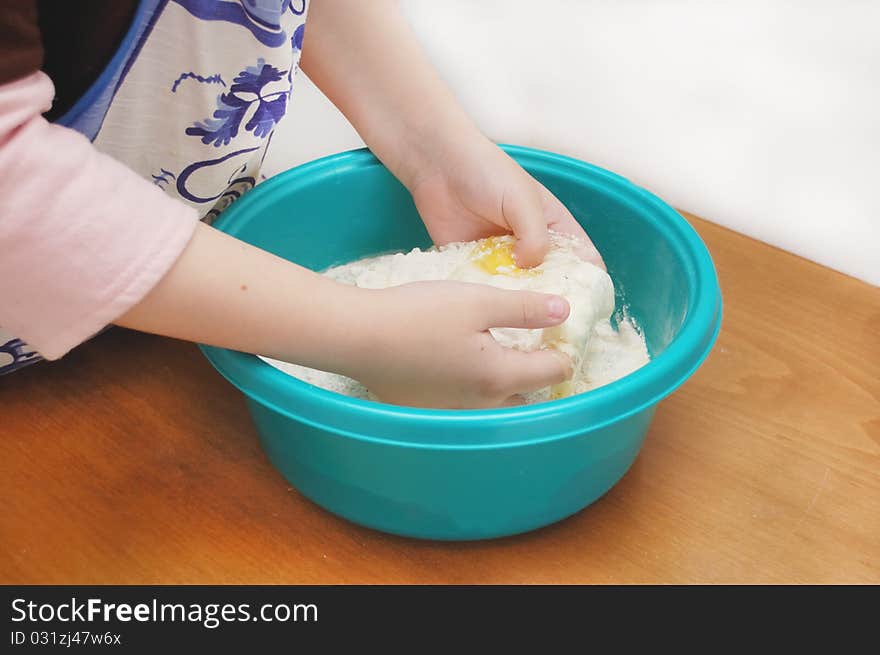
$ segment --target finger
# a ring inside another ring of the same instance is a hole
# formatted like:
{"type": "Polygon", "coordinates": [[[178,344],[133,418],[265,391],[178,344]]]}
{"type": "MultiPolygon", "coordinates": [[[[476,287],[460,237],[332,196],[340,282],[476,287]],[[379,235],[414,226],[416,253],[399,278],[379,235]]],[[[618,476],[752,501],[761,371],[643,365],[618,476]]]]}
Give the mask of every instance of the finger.
{"type": "Polygon", "coordinates": [[[514,192],[506,193],[502,198],[502,215],[514,234],[517,240],[514,250],[514,254],[517,264],[522,267],[531,267],[539,265],[543,260],[550,246],[549,235],[544,217],[541,196],[528,181],[523,185],[529,188],[521,188],[514,192]]]}
{"type": "Polygon", "coordinates": [[[567,319],[570,309],[568,301],[563,296],[526,291],[518,291],[502,290],[487,286],[482,296],[478,298],[484,317],[483,329],[499,327],[538,329],[558,325],[567,319]]]}
{"type": "Polygon", "coordinates": [[[571,378],[573,371],[571,359],[565,354],[555,350],[549,349],[526,353],[511,349],[505,349],[503,361],[498,373],[503,381],[502,389],[505,393],[514,394],[521,394],[539,390],[552,385],[559,384],[571,378]]]}
{"type": "Polygon", "coordinates": [[[518,394],[514,394],[502,402],[500,406],[503,407],[516,407],[521,406],[525,404],[525,399],[522,395],[518,394]]]}
{"type": "Polygon", "coordinates": [[[583,228],[559,199],[541,184],[543,210],[546,223],[549,229],[559,233],[568,235],[576,238],[582,242],[574,251],[584,260],[606,270],[606,266],[598,250],[583,228]]]}

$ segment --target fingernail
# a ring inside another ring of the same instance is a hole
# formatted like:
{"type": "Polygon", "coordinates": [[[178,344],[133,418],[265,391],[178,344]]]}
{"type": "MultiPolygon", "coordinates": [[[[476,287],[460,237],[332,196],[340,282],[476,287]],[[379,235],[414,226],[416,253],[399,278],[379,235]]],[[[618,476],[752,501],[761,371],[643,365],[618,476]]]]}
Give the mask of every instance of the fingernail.
{"type": "Polygon", "coordinates": [[[548,313],[551,318],[561,318],[565,316],[568,310],[568,308],[566,300],[558,296],[554,296],[547,300],[547,307],[548,313]]]}

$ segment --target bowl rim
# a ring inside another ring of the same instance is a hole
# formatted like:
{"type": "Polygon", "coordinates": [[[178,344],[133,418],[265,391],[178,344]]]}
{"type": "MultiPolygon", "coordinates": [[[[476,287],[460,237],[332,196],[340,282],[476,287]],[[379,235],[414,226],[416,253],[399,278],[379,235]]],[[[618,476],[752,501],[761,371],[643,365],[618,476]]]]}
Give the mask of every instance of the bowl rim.
{"type": "MultiPolygon", "coordinates": [[[[278,413],[339,436],[387,444],[437,448],[485,448],[533,444],[596,430],[649,408],[674,391],[702,364],[717,338],[721,323],[722,303],[717,274],[709,252],[697,233],[679,213],[653,194],[617,174],[574,158],[523,146],[500,144],[503,150],[529,170],[587,178],[594,184],[663,226],[663,233],[682,260],[689,283],[688,305],[682,326],[665,350],[640,369],[609,384],[589,392],[557,400],[516,407],[464,410],[414,408],[349,397],[314,386],[273,367],[255,355],[206,345],[198,346],[210,362],[225,378],[249,398],[278,413]],[[572,429],[572,416],[580,417],[586,422],[572,429]]],[[[330,155],[282,172],[257,186],[220,215],[213,226],[235,237],[259,211],[261,205],[272,200],[276,188],[288,195],[321,180],[356,169],[383,165],[366,147],[330,155]]]]}

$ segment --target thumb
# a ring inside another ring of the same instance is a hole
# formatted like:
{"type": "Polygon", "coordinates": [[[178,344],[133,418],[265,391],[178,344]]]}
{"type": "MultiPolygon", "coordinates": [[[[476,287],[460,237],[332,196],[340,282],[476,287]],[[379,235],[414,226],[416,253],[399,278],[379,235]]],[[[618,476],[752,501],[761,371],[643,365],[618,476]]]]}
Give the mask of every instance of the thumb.
{"type": "MultiPolygon", "coordinates": [[[[531,267],[539,265],[543,260],[550,246],[549,234],[543,211],[542,199],[538,190],[526,189],[503,195],[502,201],[502,215],[516,237],[516,242],[514,253],[517,264],[522,267],[531,267]]],[[[524,186],[535,186],[525,183],[524,186]]]]}
{"type": "Polygon", "coordinates": [[[568,318],[570,307],[568,302],[563,296],[526,291],[511,291],[487,287],[487,296],[479,300],[485,316],[483,328],[501,327],[537,329],[558,325],[568,318]]]}

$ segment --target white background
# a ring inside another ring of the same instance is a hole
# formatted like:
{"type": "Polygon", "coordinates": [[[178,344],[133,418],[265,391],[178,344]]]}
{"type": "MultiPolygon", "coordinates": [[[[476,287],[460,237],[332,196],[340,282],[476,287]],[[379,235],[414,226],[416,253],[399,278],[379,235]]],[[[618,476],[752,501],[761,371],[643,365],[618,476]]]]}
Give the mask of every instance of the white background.
{"type": "MultiPolygon", "coordinates": [[[[870,282],[880,285],[880,0],[702,0],[530,0],[403,0],[403,7],[432,60],[485,132],[496,141],[522,144],[568,154],[618,172],[681,208],[870,282]]],[[[352,127],[300,72],[289,116],[278,129],[266,165],[267,175],[325,154],[363,145],[352,127]]]]}

